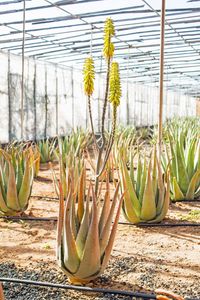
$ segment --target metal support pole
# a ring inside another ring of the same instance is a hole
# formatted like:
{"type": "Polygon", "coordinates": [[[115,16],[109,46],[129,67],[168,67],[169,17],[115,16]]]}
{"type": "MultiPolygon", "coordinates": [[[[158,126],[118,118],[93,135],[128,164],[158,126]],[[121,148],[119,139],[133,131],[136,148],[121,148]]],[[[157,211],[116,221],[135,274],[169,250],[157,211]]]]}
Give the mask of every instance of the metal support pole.
{"type": "Polygon", "coordinates": [[[23,29],[22,46],[22,73],[21,90],[21,138],[23,141],[24,135],[24,57],[25,39],[25,32],[26,14],[26,0],[24,0],[23,3],[23,29]]]}
{"type": "Polygon", "coordinates": [[[159,88],[159,114],[158,133],[158,137],[159,155],[159,162],[161,159],[161,154],[162,148],[161,150],[162,144],[162,131],[163,113],[163,87],[164,69],[164,46],[165,28],[165,0],[162,0],[162,6],[161,23],[161,27],[160,46],[160,69],[159,88]]]}

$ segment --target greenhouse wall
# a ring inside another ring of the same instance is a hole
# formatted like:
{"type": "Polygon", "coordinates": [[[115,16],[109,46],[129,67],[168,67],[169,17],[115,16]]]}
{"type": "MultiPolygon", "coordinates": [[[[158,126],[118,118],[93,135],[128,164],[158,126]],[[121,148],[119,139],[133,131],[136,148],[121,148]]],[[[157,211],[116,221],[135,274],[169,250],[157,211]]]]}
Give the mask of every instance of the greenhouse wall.
{"type": "MultiPolygon", "coordinates": [[[[34,60],[30,58],[25,58],[24,109],[24,139],[34,140],[58,135],[64,135],[70,132],[72,128],[81,127],[85,128],[89,125],[87,109],[87,100],[83,92],[82,79],[82,72],[69,67],[63,67],[53,64],[34,60]]],[[[1,105],[0,116],[0,142],[4,143],[14,139],[20,139],[21,135],[21,82],[22,78],[21,73],[21,57],[16,55],[0,52],[0,101],[1,105]]],[[[158,115],[158,106],[159,92],[158,88],[139,85],[125,80],[122,84],[122,97],[118,115],[119,121],[123,125],[131,124],[137,126],[149,126],[157,123],[158,115]]],[[[164,119],[176,116],[192,116],[196,115],[196,102],[194,98],[179,93],[166,91],[164,101],[164,119]]],[[[100,117],[103,102],[105,81],[102,76],[96,74],[95,91],[92,101],[96,130],[99,131],[100,117]]],[[[109,127],[112,112],[109,106],[108,113],[108,122],[107,127],[109,127]]]]}

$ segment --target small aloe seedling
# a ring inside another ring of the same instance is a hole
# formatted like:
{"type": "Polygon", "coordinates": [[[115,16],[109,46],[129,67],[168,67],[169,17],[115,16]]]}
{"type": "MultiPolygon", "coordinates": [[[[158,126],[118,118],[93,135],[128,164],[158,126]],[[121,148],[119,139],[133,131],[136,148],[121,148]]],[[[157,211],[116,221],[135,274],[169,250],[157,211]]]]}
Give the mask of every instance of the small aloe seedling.
{"type": "Polygon", "coordinates": [[[154,153],[151,158],[147,167],[146,159],[143,163],[139,155],[137,166],[137,170],[135,173],[134,169],[133,158],[130,163],[130,168],[128,169],[125,161],[121,157],[120,166],[120,176],[122,184],[122,189],[125,193],[122,208],[125,216],[128,221],[135,224],[142,222],[159,222],[163,220],[167,213],[169,205],[170,198],[169,197],[170,190],[169,189],[169,179],[167,174],[167,182],[165,185],[165,180],[158,162],[156,152],[154,149],[154,153]]]}
{"type": "Polygon", "coordinates": [[[34,157],[33,152],[29,149],[24,150],[22,155],[11,155],[4,151],[5,150],[0,150],[0,213],[6,215],[15,215],[20,214],[27,209],[31,192],[33,181],[33,171],[34,157]]]}
{"type": "MultiPolygon", "coordinates": [[[[94,279],[104,271],[109,259],[113,245],[120,213],[122,198],[118,203],[117,199],[119,187],[119,184],[117,185],[112,203],[110,201],[110,196],[109,183],[107,182],[104,202],[102,208],[94,192],[92,184],[90,183],[87,194],[85,194],[86,178],[85,172],[83,169],[78,185],[78,192],[72,193],[72,190],[68,193],[65,202],[61,186],[60,187],[60,197],[59,214],[57,234],[57,258],[59,265],[66,274],[72,283],[86,283],[94,279]],[[117,206],[117,212],[114,211],[117,206]],[[78,203],[76,204],[77,199],[78,199],[78,203]]],[[[72,185],[74,184],[72,174],[68,174],[72,185]]]]}

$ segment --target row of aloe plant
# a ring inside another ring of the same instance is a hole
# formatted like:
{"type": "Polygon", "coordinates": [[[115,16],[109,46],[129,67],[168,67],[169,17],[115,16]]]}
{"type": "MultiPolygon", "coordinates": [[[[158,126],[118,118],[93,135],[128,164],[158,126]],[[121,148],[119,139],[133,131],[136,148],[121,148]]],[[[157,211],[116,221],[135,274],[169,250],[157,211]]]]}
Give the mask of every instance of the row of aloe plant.
{"type": "MultiPolygon", "coordinates": [[[[173,134],[171,129],[167,134],[167,140],[170,142],[165,145],[165,150],[162,159],[164,172],[168,168],[170,172],[170,196],[172,200],[197,199],[200,195],[200,142],[198,138],[192,135],[191,139],[188,133],[187,140],[184,138],[184,134],[179,129],[179,134],[173,134]]],[[[22,182],[23,175],[28,172],[25,166],[29,164],[33,170],[33,175],[38,173],[40,157],[38,151],[35,151],[36,148],[28,148],[23,150],[24,145],[20,144],[12,144],[7,147],[6,151],[1,150],[1,201],[0,210],[9,214],[12,210],[12,206],[18,212],[25,209],[27,204],[21,207],[17,204],[20,201],[15,200],[15,204],[10,204],[8,199],[8,207],[5,208],[6,199],[10,192],[9,185],[10,180],[15,181],[17,185],[17,193],[20,193],[20,182],[22,182]],[[11,175],[9,176],[10,173],[14,174],[15,178],[14,180],[11,175]]],[[[114,169],[116,169],[119,164],[117,160],[118,150],[120,148],[121,156],[120,163],[122,172],[123,174],[125,169],[131,161],[130,172],[131,176],[133,176],[133,168],[132,163],[135,150],[131,141],[124,133],[118,135],[114,146],[112,155],[109,158],[106,165],[106,170],[109,173],[110,181],[113,181],[114,177],[114,169]],[[124,139],[125,143],[123,146],[123,140],[124,139]]],[[[62,170],[62,186],[64,193],[67,188],[66,173],[68,168],[75,165],[75,160],[74,151],[70,150],[67,157],[67,151],[62,151],[62,160],[61,164],[62,170]]],[[[138,190],[139,182],[144,183],[146,177],[147,169],[145,160],[142,167],[141,156],[138,161],[137,180],[137,188],[136,193],[141,203],[141,193],[139,198],[138,190]],[[143,180],[140,181],[139,175],[143,176],[143,180]]],[[[79,178],[83,164],[81,157],[75,169],[76,181],[79,178]]],[[[59,194],[58,182],[55,180],[56,191],[59,194]]],[[[96,165],[90,163],[94,170],[96,165]]],[[[134,187],[134,178],[132,178],[132,184],[134,187]]],[[[127,176],[126,178],[125,182],[128,182],[127,176]]],[[[32,180],[28,180],[32,185],[32,180]]],[[[124,176],[120,175],[122,180],[124,176]]],[[[136,212],[138,205],[136,205],[136,212]]],[[[27,197],[27,202],[29,197],[27,197]]]]}
{"type": "Polygon", "coordinates": [[[84,129],[78,128],[76,129],[78,130],[72,132],[70,135],[62,137],[57,137],[53,139],[49,139],[38,141],[37,144],[36,144],[39,150],[41,158],[41,163],[46,163],[55,161],[59,161],[60,155],[61,152],[62,154],[63,161],[65,160],[65,156],[69,154],[71,152],[73,152],[75,157],[81,157],[86,148],[91,144],[91,134],[87,131],[82,130],[84,129]]]}

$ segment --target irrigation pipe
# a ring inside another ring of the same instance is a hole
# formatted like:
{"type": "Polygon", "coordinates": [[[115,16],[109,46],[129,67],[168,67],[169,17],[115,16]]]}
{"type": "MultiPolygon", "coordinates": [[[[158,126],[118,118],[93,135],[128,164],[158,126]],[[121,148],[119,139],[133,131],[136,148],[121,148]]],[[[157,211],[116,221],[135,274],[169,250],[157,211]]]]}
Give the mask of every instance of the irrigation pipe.
{"type": "MultiPolygon", "coordinates": [[[[46,282],[34,281],[21,279],[9,278],[0,278],[0,282],[4,282],[17,284],[21,284],[37,286],[51,288],[79,291],[83,292],[96,293],[108,294],[119,295],[129,296],[133,298],[152,299],[157,299],[157,298],[156,294],[151,294],[136,292],[121,290],[110,289],[98,288],[93,288],[84,286],[66,285],[54,283],[46,282]]],[[[196,298],[185,298],[185,300],[200,300],[200,299],[196,298]]]]}
{"type": "Polygon", "coordinates": [[[156,299],[156,295],[154,294],[148,294],[136,292],[120,290],[109,289],[97,288],[93,288],[84,286],[66,285],[53,283],[47,282],[43,282],[27,280],[24,280],[12,278],[0,278],[0,282],[6,282],[13,283],[30,285],[44,287],[61,289],[78,291],[94,293],[111,294],[128,296],[137,298],[148,299],[156,299]]]}
{"type": "MultiPolygon", "coordinates": [[[[57,197],[44,196],[40,195],[34,195],[30,196],[33,198],[37,198],[51,201],[52,199],[52,201],[55,200],[59,200],[59,198],[57,197]]],[[[171,201],[171,204],[179,203],[184,202],[189,202],[193,203],[191,202],[196,202],[200,201],[200,199],[184,199],[180,201],[180,200],[175,201],[177,200],[175,200],[171,201]]]]}
{"type": "Polygon", "coordinates": [[[60,199],[57,197],[44,196],[40,195],[32,195],[31,198],[36,198],[43,199],[47,201],[51,201],[58,200],[60,199]]]}
{"type": "MultiPolygon", "coordinates": [[[[144,223],[134,224],[126,222],[118,222],[119,225],[135,226],[139,228],[146,227],[200,227],[200,223],[144,223]]],[[[0,219],[2,219],[16,221],[52,221],[57,222],[57,217],[38,217],[20,216],[21,217],[15,216],[0,216],[0,219]]]]}
{"type": "Polygon", "coordinates": [[[14,221],[53,221],[57,222],[57,217],[38,217],[22,216],[0,216],[0,219],[2,219],[14,221]]]}

